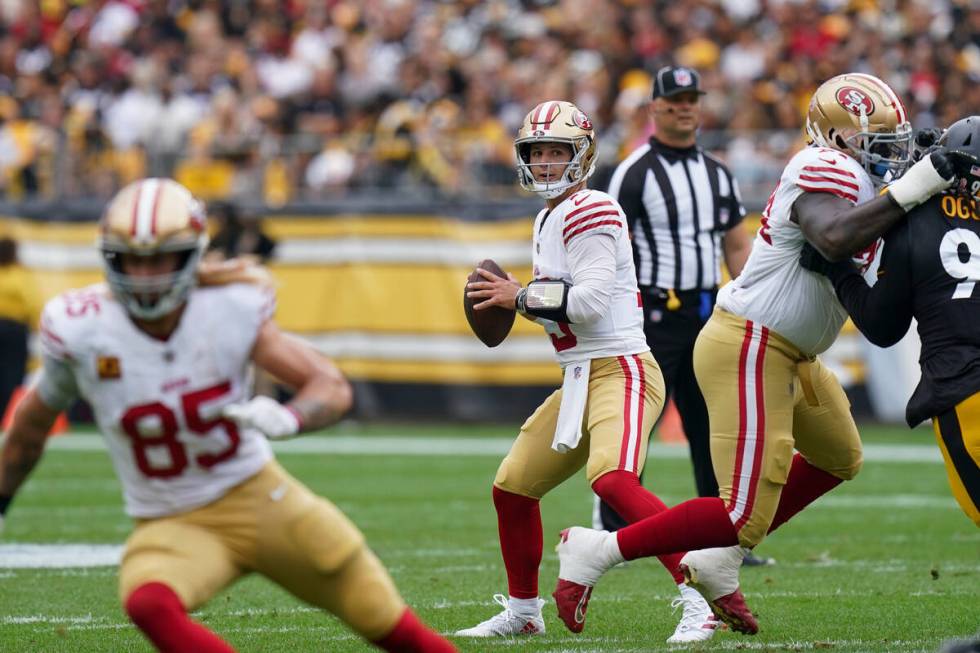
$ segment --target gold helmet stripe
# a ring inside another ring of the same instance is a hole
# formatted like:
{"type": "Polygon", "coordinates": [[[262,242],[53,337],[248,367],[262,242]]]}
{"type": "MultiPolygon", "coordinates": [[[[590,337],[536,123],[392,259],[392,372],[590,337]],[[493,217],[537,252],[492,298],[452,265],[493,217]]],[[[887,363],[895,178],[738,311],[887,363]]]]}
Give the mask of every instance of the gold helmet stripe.
{"type": "Polygon", "coordinates": [[[903,123],[907,121],[907,115],[904,105],[892,89],[880,79],[874,76],[862,73],[852,73],[853,76],[858,77],[867,81],[881,90],[884,95],[890,100],[891,105],[895,110],[898,115],[898,122],[903,123]]]}
{"type": "Polygon", "coordinates": [[[136,200],[134,204],[133,219],[131,233],[136,241],[152,241],[156,234],[157,218],[157,213],[162,193],[162,180],[155,178],[142,181],[139,186],[136,200]]]}

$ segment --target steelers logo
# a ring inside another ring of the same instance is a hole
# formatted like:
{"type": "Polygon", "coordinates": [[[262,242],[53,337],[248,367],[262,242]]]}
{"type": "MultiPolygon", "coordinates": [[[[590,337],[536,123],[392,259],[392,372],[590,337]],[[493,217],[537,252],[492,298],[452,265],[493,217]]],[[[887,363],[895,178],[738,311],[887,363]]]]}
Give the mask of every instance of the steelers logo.
{"type": "Polygon", "coordinates": [[[872,99],[863,91],[857,88],[849,86],[846,86],[839,89],[836,94],[836,101],[847,111],[858,116],[862,115],[871,115],[875,108],[872,99]]]}

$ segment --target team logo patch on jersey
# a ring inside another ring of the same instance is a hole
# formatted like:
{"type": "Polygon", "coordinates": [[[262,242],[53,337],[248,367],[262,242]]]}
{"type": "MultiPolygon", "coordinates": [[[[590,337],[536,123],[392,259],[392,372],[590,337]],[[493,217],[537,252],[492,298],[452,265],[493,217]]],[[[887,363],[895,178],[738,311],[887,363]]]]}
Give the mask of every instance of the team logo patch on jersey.
{"type": "Polygon", "coordinates": [[[839,89],[836,94],[836,100],[844,109],[853,114],[858,115],[871,115],[875,108],[872,99],[865,93],[861,90],[854,87],[846,86],[839,89]]]}
{"type": "Polygon", "coordinates": [[[115,356],[98,356],[96,361],[97,365],[97,372],[99,380],[112,380],[121,378],[121,366],[120,359],[115,356]]]}

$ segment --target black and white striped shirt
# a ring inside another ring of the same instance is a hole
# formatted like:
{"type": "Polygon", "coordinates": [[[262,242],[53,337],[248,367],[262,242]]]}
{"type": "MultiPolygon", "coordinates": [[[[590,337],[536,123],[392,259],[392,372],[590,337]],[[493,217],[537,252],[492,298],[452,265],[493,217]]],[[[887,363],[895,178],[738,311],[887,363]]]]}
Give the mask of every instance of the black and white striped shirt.
{"type": "Polygon", "coordinates": [[[618,165],[611,179],[608,192],[621,203],[629,224],[639,286],[679,290],[712,289],[720,283],[721,241],[725,232],[741,222],[745,214],[734,178],[725,165],[696,146],[682,149],[670,147],[653,139],[636,149],[618,165]]]}

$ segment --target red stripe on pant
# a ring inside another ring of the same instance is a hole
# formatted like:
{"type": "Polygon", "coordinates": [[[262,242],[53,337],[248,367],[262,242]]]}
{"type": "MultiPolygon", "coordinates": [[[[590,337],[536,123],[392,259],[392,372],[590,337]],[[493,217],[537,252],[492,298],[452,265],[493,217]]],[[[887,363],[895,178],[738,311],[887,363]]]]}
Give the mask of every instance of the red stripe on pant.
{"type": "Polygon", "coordinates": [[[632,472],[635,468],[627,468],[627,460],[629,449],[629,438],[631,431],[630,425],[632,410],[631,404],[633,383],[633,377],[628,364],[624,356],[617,357],[623,371],[625,378],[624,413],[624,426],[621,447],[621,453],[619,465],[619,469],[627,469],[632,472]]]}
{"type": "Polygon", "coordinates": [[[765,353],[769,332],[768,328],[760,327],[760,337],[758,349],[756,356],[754,373],[755,383],[755,408],[756,414],[754,440],[754,451],[747,499],[743,514],[735,524],[735,528],[739,530],[748,520],[752,512],[763,461],[763,453],[765,445],[765,407],[764,364],[765,353]]]}
{"type": "Polygon", "coordinates": [[[726,508],[730,512],[735,510],[740,487],[740,477],[742,469],[742,461],[744,453],[746,431],[747,427],[747,411],[746,388],[746,365],[753,332],[753,325],[752,321],[747,321],[740,354],[738,374],[739,412],[739,428],[733,476],[733,482],[730,499],[726,508]]]}
{"type": "Polygon", "coordinates": [[[641,451],[644,410],[644,400],[646,389],[645,373],[643,367],[642,361],[638,355],[633,355],[633,359],[637,366],[639,375],[639,390],[637,394],[637,419],[634,430],[636,441],[634,452],[634,466],[633,471],[639,472],[639,460],[641,451]]]}

